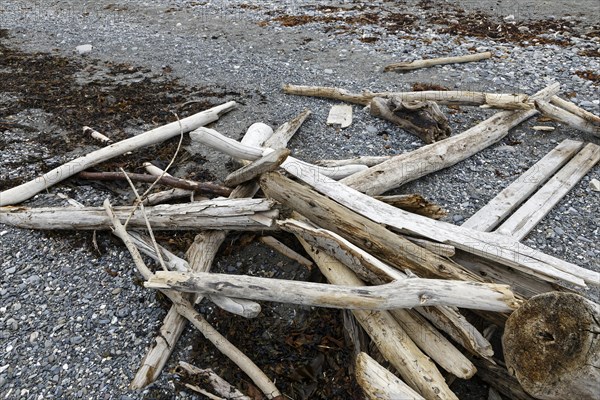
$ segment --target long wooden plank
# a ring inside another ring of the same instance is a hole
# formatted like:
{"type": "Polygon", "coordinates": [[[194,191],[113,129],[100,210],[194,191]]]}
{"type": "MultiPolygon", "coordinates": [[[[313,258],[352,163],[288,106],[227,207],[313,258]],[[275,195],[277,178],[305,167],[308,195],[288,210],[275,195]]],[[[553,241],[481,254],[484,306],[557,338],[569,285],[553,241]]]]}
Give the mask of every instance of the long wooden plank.
{"type": "Polygon", "coordinates": [[[584,145],[582,142],[566,139],[536,163],[512,183],[503,190],[494,198],[460,226],[482,231],[491,231],[523,202],[530,196],[580,150],[584,145]]]}
{"type": "Polygon", "coordinates": [[[517,240],[522,240],[548,213],[589,171],[600,159],[600,146],[589,143],[568,163],[555,175],[535,194],[520,208],[503,223],[495,232],[510,236],[517,240]]]}

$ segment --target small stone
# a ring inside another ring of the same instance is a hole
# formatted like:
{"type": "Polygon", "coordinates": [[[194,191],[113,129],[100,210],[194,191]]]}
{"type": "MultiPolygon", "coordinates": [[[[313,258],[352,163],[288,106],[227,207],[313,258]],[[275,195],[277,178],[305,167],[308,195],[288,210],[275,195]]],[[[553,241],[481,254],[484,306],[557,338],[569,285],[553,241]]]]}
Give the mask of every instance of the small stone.
{"type": "Polygon", "coordinates": [[[454,214],[452,218],[455,223],[456,223],[460,222],[464,220],[464,217],[462,215],[456,214],[455,216],[454,214]]]}
{"type": "Polygon", "coordinates": [[[6,268],[5,273],[10,275],[15,273],[16,271],[16,267],[11,267],[7,269],[6,268]]]}
{"type": "Polygon", "coordinates": [[[40,276],[38,275],[32,275],[26,279],[26,283],[30,285],[34,285],[40,282],[41,280],[40,276]]]}
{"type": "Polygon", "coordinates": [[[111,293],[114,295],[117,295],[121,293],[122,289],[123,288],[117,288],[113,289],[111,293]]]}
{"type": "Polygon", "coordinates": [[[29,339],[30,343],[31,343],[35,342],[38,338],[40,334],[38,331],[35,331],[31,333],[29,339]]]}
{"type": "Polygon", "coordinates": [[[558,236],[563,236],[565,233],[563,229],[559,227],[557,227],[553,229],[555,234],[558,236]]]}
{"type": "Polygon", "coordinates": [[[54,382],[57,383],[59,380],[59,376],[60,375],[56,374],[50,379],[54,382]]]}
{"type": "Polygon", "coordinates": [[[366,128],[367,132],[372,133],[370,134],[375,134],[379,131],[378,130],[375,126],[371,125],[368,125],[366,128]]]}
{"type": "Polygon", "coordinates": [[[518,30],[521,32],[528,32],[531,30],[526,26],[521,26],[517,28],[519,29],[518,30]]]}
{"type": "Polygon", "coordinates": [[[83,44],[85,45],[80,45],[76,47],[76,51],[81,55],[86,54],[92,51],[92,47],[93,48],[91,44],[83,44]]]}
{"type": "Polygon", "coordinates": [[[76,345],[82,343],[84,340],[85,339],[81,336],[75,336],[71,338],[70,341],[72,345],[76,345]]]}
{"type": "Polygon", "coordinates": [[[495,149],[496,151],[505,152],[515,152],[515,148],[513,146],[503,145],[504,146],[500,146],[495,149]]]}
{"type": "Polygon", "coordinates": [[[599,180],[594,178],[595,179],[590,180],[589,185],[590,189],[596,192],[600,192],[600,182],[599,180]]]}
{"type": "Polygon", "coordinates": [[[326,74],[333,74],[333,70],[331,69],[324,69],[323,73],[324,72],[326,74]]]}

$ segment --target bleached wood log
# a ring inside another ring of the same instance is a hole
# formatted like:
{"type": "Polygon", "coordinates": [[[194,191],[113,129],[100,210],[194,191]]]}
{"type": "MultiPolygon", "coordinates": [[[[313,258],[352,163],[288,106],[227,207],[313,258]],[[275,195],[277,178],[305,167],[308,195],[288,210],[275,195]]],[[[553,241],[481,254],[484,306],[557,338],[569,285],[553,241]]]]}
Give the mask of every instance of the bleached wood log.
{"type": "Polygon", "coordinates": [[[444,332],[456,342],[469,351],[470,353],[489,360],[494,354],[492,347],[488,340],[471,324],[466,319],[459,311],[451,307],[417,307],[415,310],[429,320],[435,327],[444,332]]]}
{"type": "Polygon", "coordinates": [[[597,137],[600,137],[600,126],[596,125],[589,121],[562,108],[556,106],[546,101],[536,100],[535,103],[537,109],[544,115],[583,132],[589,133],[597,137]]]}
{"type": "Polygon", "coordinates": [[[575,115],[580,117],[589,122],[597,126],[600,126],[600,117],[577,106],[573,103],[569,101],[565,100],[558,96],[554,96],[550,99],[550,103],[563,109],[575,115]]]}
{"type": "Polygon", "coordinates": [[[447,212],[438,205],[428,200],[417,194],[409,194],[405,195],[379,196],[373,196],[378,200],[382,201],[393,206],[410,212],[436,219],[440,219],[447,215],[447,212]]]}
{"type": "Polygon", "coordinates": [[[524,94],[503,94],[463,91],[425,91],[403,92],[376,92],[364,91],[361,93],[352,93],[344,89],[332,87],[302,86],[288,84],[283,86],[283,91],[288,94],[317,97],[346,101],[348,102],[367,106],[374,97],[381,97],[386,98],[393,97],[397,97],[404,101],[434,101],[441,105],[454,105],[479,106],[486,105],[488,100],[496,107],[505,107],[511,110],[518,109],[532,109],[529,97],[524,94]]]}
{"type": "MultiPolygon", "coordinates": [[[[278,212],[273,201],[262,199],[215,199],[186,204],[160,205],[145,208],[146,214],[154,230],[232,229],[237,230],[267,230],[273,227],[278,212]]],[[[110,222],[106,214],[102,215],[102,207],[69,208],[57,207],[39,208],[1,207],[0,212],[0,222],[24,228],[37,229],[60,229],[93,230],[110,229],[110,222]]],[[[133,228],[146,228],[146,223],[141,211],[137,210],[132,216],[128,225],[133,228]]],[[[131,212],[131,207],[127,206],[115,207],[115,211],[120,219],[126,219],[131,212]]]]}
{"type": "Polygon", "coordinates": [[[421,350],[431,358],[441,367],[446,371],[462,379],[469,379],[475,374],[476,370],[475,366],[444,336],[425,318],[413,310],[401,309],[389,310],[390,313],[403,329],[421,350]]]}
{"type": "MultiPolygon", "coordinates": [[[[215,392],[227,399],[244,400],[251,400],[251,398],[245,395],[218,375],[211,369],[201,369],[183,361],[180,361],[175,372],[179,375],[184,375],[184,380],[201,381],[211,385],[215,392]]],[[[184,383],[187,387],[194,386],[188,383],[184,383]]]]}
{"type": "Polygon", "coordinates": [[[410,62],[402,62],[389,64],[384,67],[384,72],[395,71],[404,71],[430,67],[438,65],[473,62],[488,59],[492,57],[492,52],[481,52],[483,53],[478,53],[460,56],[417,60],[410,62]]]}
{"type": "Polygon", "coordinates": [[[234,298],[219,295],[215,294],[207,296],[213,303],[224,310],[243,317],[248,318],[255,318],[260,314],[261,310],[261,306],[257,303],[246,299],[234,298]]]}
{"type": "Polygon", "coordinates": [[[90,180],[126,180],[128,179],[134,182],[139,182],[152,183],[156,182],[173,187],[209,194],[213,194],[219,196],[228,196],[230,193],[230,189],[211,182],[198,182],[190,180],[173,177],[169,175],[157,176],[149,174],[126,173],[120,172],[89,172],[85,171],[77,174],[77,177],[90,180]]]}
{"type": "Polygon", "coordinates": [[[600,305],[576,294],[570,293],[550,292],[533,297],[508,318],[502,340],[507,368],[518,380],[527,392],[539,399],[554,400],[571,398],[597,400],[600,374],[600,305]]]}
{"type": "Polygon", "coordinates": [[[403,237],[392,232],[382,225],[351,211],[328,198],[316,192],[277,173],[264,174],[261,180],[261,186],[266,195],[277,200],[287,207],[296,211],[318,225],[342,236],[360,248],[367,249],[372,255],[401,270],[409,268],[420,276],[477,281],[479,277],[463,269],[458,265],[414,244],[403,237]]]}
{"type": "MultiPolygon", "coordinates": [[[[510,129],[536,114],[537,110],[529,110],[525,111],[506,111],[500,112],[462,133],[442,141],[431,144],[410,152],[396,156],[365,171],[357,173],[341,181],[347,185],[359,191],[372,195],[377,195],[434,172],[451,166],[475,154],[503,138],[510,129]]],[[[559,91],[559,84],[554,84],[533,95],[532,99],[548,99],[559,91]]]]}
{"type": "Polygon", "coordinates": [[[563,167],[543,186],[533,195],[515,212],[497,228],[496,232],[507,235],[519,241],[523,239],[550,211],[600,160],[600,146],[591,143],[589,143],[578,153],[563,167]]]}
{"type": "MultiPolygon", "coordinates": [[[[200,128],[190,133],[190,137],[195,141],[211,147],[237,159],[249,160],[254,161],[271,152],[273,149],[263,149],[258,147],[243,145],[233,139],[227,137],[212,129],[204,128],[200,128]]],[[[294,158],[289,155],[286,160],[289,166],[295,166],[298,168],[309,168],[313,170],[317,173],[323,174],[333,179],[340,179],[365,170],[369,167],[362,165],[351,165],[331,168],[325,167],[319,167],[294,158]]]]}
{"type": "Polygon", "coordinates": [[[263,173],[276,170],[290,154],[290,149],[280,149],[272,152],[235,171],[227,176],[224,182],[225,186],[233,187],[250,180],[254,179],[263,173]]]}
{"type": "Polygon", "coordinates": [[[404,101],[398,97],[383,98],[376,97],[371,100],[370,107],[370,111],[371,115],[376,116],[391,122],[398,126],[402,129],[420,138],[427,144],[436,142],[445,139],[450,136],[451,132],[446,116],[442,113],[438,105],[432,101],[427,101],[423,102],[419,101],[404,101]]]}
{"type": "Polygon", "coordinates": [[[69,177],[90,167],[133,150],[162,142],[170,138],[190,131],[217,120],[219,116],[235,108],[236,103],[232,101],[180,120],[146,132],[131,138],[113,144],[68,162],[54,169],[35,179],[0,193],[0,206],[4,206],[19,203],[69,177]]]}
{"type": "Polygon", "coordinates": [[[483,231],[491,231],[523,202],[529,197],[542,185],[575,155],[583,146],[582,142],[566,139],[557,146],[525,172],[519,176],[516,180],[504,189],[494,198],[460,226],[483,231]]]}
{"type": "MultiPolygon", "coordinates": [[[[545,280],[552,281],[561,279],[583,287],[588,283],[600,286],[600,274],[548,255],[530,248],[513,239],[498,234],[475,231],[407,212],[381,202],[340,183],[321,175],[315,175],[314,171],[286,168],[286,161],[281,167],[318,191],[326,195],[340,204],[374,221],[391,227],[407,234],[422,236],[438,242],[446,243],[466,251],[517,269],[545,280]]],[[[290,195],[288,187],[288,193],[282,194],[285,198],[290,195]]],[[[271,176],[276,173],[272,172],[264,175],[271,176]]],[[[304,188],[301,193],[309,189],[304,188]]]]}
{"type": "MultiPolygon", "coordinates": [[[[449,388],[435,365],[419,349],[387,311],[365,311],[355,310],[351,312],[364,329],[385,358],[394,366],[407,384],[428,399],[458,399],[449,388]]],[[[330,283],[357,286],[363,284],[348,268],[334,258],[323,252],[316,251],[306,242],[302,238],[298,238],[300,242],[330,283]]]]}
{"type": "Polygon", "coordinates": [[[320,160],[315,163],[315,165],[327,167],[335,167],[339,166],[360,164],[361,165],[365,165],[369,167],[379,164],[390,159],[392,156],[362,156],[350,159],[334,160],[320,160]]]}
{"type": "Polygon", "coordinates": [[[409,236],[403,236],[408,240],[417,245],[423,248],[428,250],[433,253],[445,257],[452,257],[455,255],[456,251],[455,247],[450,245],[435,242],[424,239],[417,238],[409,236]]]}
{"type": "MultiPolygon", "coordinates": [[[[155,339],[150,349],[144,358],[141,366],[130,386],[135,389],[145,387],[156,379],[163,369],[186,325],[187,320],[177,312],[177,308],[172,305],[160,329],[160,333],[155,339]]],[[[209,271],[217,252],[227,235],[226,231],[209,230],[198,234],[186,254],[192,271],[209,271]]],[[[247,133],[241,140],[243,144],[260,147],[273,133],[272,129],[265,124],[257,123],[250,126],[247,133]]],[[[253,182],[238,186],[231,193],[230,198],[240,198],[253,197],[259,189],[259,185],[253,182]]],[[[289,130],[280,127],[277,134],[287,137],[291,137],[289,130]]],[[[202,300],[202,296],[189,296],[192,304],[202,300]]],[[[288,124],[289,129],[297,130],[300,124],[288,124]]],[[[288,141],[281,139],[282,147],[286,147],[288,141]]]]}
{"type": "Polygon", "coordinates": [[[259,239],[260,242],[272,248],[280,253],[285,256],[310,269],[313,267],[313,262],[305,257],[299,254],[275,238],[271,236],[261,236],[259,239]]]}
{"type": "Polygon", "coordinates": [[[102,144],[107,145],[112,144],[113,142],[114,141],[105,135],[85,125],[82,129],[84,134],[90,135],[90,137],[101,142],[102,144]]]}
{"type": "Polygon", "coordinates": [[[360,385],[368,399],[373,400],[396,400],[400,399],[407,400],[424,400],[424,398],[412,389],[401,380],[378,363],[366,353],[362,352],[356,357],[355,376],[359,385],[360,385]]]}
{"type": "MultiPolygon", "coordinates": [[[[229,358],[244,371],[263,392],[269,399],[276,399],[282,395],[268,377],[243,353],[232,344],[215,329],[194,309],[192,304],[183,296],[179,293],[171,291],[162,291],[173,303],[178,313],[186,318],[210,341],[225,355],[229,358]]],[[[109,218],[113,226],[115,235],[122,240],[132,256],[138,270],[146,280],[150,278],[154,275],[144,263],[139,251],[131,241],[127,232],[114,212],[108,200],[105,200],[104,207],[109,218]]]]}
{"type": "Polygon", "coordinates": [[[275,149],[279,149],[286,148],[289,141],[300,128],[306,119],[311,115],[311,111],[305,108],[301,113],[296,116],[279,127],[277,129],[271,136],[262,143],[256,146],[261,147],[264,145],[264,147],[275,149]]]}
{"type": "Polygon", "coordinates": [[[155,205],[168,202],[168,201],[177,200],[184,198],[189,198],[194,194],[191,191],[183,189],[173,188],[175,189],[171,189],[149,194],[145,197],[144,204],[146,206],[151,205],[155,205]]]}
{"type": "Polygon", "coordinates": [[[217,294],[237,298],[336,308],[371,310],[385,310],[397,308],[411,308],[416,306],[447,305],[465,308],[504,312],[515,309],[514,297],[507,286],[485,283],[414,278],[397,281],[382,285],[360,288],[276,279],[239,275],[205,273],[201,272],[189,273],[166,271],[158,271],[143,284],[148,288],[161,289],[173,289],[190,293],[217,294]]]}

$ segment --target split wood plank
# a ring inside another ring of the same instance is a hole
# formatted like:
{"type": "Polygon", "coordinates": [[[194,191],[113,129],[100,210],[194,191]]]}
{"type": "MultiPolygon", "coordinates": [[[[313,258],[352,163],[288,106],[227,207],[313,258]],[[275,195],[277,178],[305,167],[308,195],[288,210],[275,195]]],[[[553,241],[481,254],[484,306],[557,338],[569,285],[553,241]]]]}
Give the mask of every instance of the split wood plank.
{"type": "MultiPolygon", "coordinates": [[[[273,228],[278,211],[274,202],[266,199],[226,199],[220,198],[186,204],[158,205],[145,208],[145,214],[155,230],[231,229],[236,230],[267,230],[273,228]]],[[[102,207],[86,207],[80,208],[58,207],[35,208],[15,207],[0,207],[0,223],[5,223],[24,228],[37,229],[55,229],[96,230],[109,229],[112,225],[102,207]]],[[[129,221],[129,227],[146,229],[146,221],[142,210],[136,210],[132,215],[129,221]]],[[[131,213],[131,206],[120,206],[113,208],[120,219],[126,220],[131,213]]]]}
{"type": "MultiPolygon", "coordinates": [[[[396,156],[365,171],[359,172],[341,181],[347,185],[359,191],[372,195],[377,195],[429,174],[451,166],[473,155],[497,142],[507,135],[509,130],[537,113],[536,109],[524,111],[502,111],[462,133],[439,142],[424,146],[416,150],[396,156]]],[[[559,84],[553,84],[532,96],[533,99],[548,99],[559,91],[559,84]]]]}
{"type": "Polygon", "coordinates": [[[420,306],[447,305],[465,308],[501,312],[512,311],[517,305],[508,286],[486,283],[415,278],[401,280],[382,285],[357,288],[353,287],[265,278],[243,275],[218,274],[202,272],[191,273],[168,271],[158,271],[143,284],[147,287],[158,289],[173,289],[185,292],[223,295],[228,297],[345,309],[382,310],[420,306]]]}
{"type": "Polygon", "coordinates": [[[175,122],[151,130],[136,136],[110,145],[68,162],[54,169],[35,179],[13,188],[0,192],[0,206],[4,206],[19,203],[30,198],[36,194],[79,172],[117,156],[121,155],[139,148],[159,143],[178,135],[185,133],[217,120],[223,114],[235,108],[237,103],[231,101],[175,122]]]}
{"type": "Polygon", "coordinates": [[[549,117],[583,132],[589,133],[597,137],[600,137],[600,126],[595,125],[591,122],[562,108],[549,103],[548,101],[536,100],[535,103],[536,107],[540,112],[549,117]]]}
{"type": "Polygon", "coordinates": [[[278,149],[235,171],[226,177],[224,184],[230,187],[234,187],[244,182],[254,179],[263,173],[275,170],[283,163],[290,153],[290,149],[278,149]]]}
{"type": "Polygon", "coordinates": [[[566,139],[557,146],[509,185],[470,218],[460,226],[481,231],[492,231],[503,220],[509,215],[524,201],[530,196],[553,175],[582,148],[584,144],[582,142],[566,139]]]}
{"type": "Polygon", "coordinates": [[[417,194],[406,194],[402,195],[380,196],[373,196],[378,200],[382,201],[393,206],[407,211],[435,219],[439,219],[447,215],[447,211],[438,205],[428,200],[417,194]]]}
{"type": "Polygon", "coordinates": [[[492,52],[481,52],[483,53],[478,53],[460,56],[417,60],[410,62],[401,62],[389,64],[384,67],[384,72],[395,71],[405,71],[431,67],[437,65],[442,65],[458,63],[463,63],[479,61],[491,58],[492,56],[492,52]]]}
{"type": "MultiPolygon", "coordinates": [[[[520,241],[548,214],[551,210],[600,160],[600,146],[591,143],[589,143],[576,155],[541,188],[532,196],[495,231],[501,234],[507,235],[520,241]]],[[[600,278],[596,284],[600,284],[600,278]]]]}

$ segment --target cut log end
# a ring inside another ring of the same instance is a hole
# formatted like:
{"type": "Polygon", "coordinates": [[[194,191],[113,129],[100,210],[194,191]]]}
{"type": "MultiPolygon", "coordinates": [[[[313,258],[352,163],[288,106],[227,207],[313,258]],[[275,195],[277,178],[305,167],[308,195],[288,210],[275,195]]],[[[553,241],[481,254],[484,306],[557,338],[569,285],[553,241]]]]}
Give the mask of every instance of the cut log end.
{"type": "Polygon", "coordinates": [[[600,373],[600,306],[578,295],[570,293],[551,292],[535,296],[510,316],[506,324],[503,339],[504,353],[508,369],[519,381],[525,390],[533,396],[540,399],[563,399],[568,398],[591,399],[596,398],[600,373]]]}

